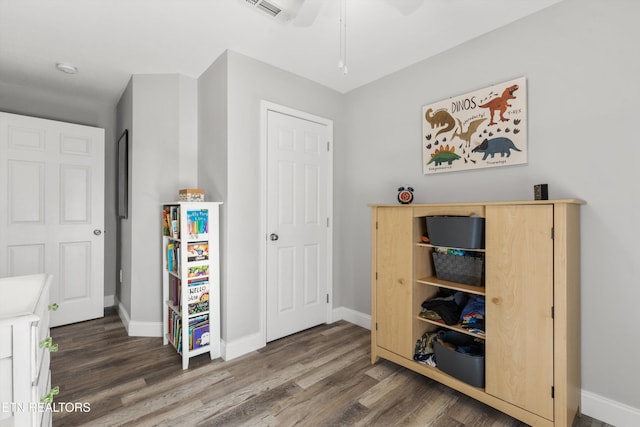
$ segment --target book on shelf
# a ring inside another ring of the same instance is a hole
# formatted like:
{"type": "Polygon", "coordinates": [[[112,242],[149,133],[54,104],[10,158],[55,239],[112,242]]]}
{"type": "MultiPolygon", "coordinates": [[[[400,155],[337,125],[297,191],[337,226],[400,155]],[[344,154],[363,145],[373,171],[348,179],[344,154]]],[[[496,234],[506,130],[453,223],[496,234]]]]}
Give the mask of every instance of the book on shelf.
{"type": "Polygon", "coordinates": [[[181,350],[182,341],[181,332],[182,332],[181,325],[181,316],[170,308],[168,308],[168,341],[174,345],[178,352],[182,351],[181,350]]]}
{"type": "Polygon", "coordinates": [[[208,260],[209,256],[209,247],[208,242],[195,242],[191,243],[188,243],[187,248],[187,259],[189,262],[205,260],[208,260]]]}
{"type": "Polygon", "coordinates": [[[163,235],[176,239],[180,239],[180,213],[179,206],[164,206],[162,213],[163,235]]]}
{"type": "Polygon", "coordinates": [[[169,285],[168,289],[169,293],[169,300],[173,306],[180,307],[181,301],[181,280],[174,276],[169,276],[169,285]]]}
{"type": "Polygon", "coordinates": [[[205,346],[210,344],[210,337],[209,324],[207,323],[193,329],[192,338],[192,349],[194,350],[205,346]]]}
{"type": "Polygon", "coordinates": [[[180,271],[181,265],[181,247],[180,242],[173,242],[168,244],[166,248],[167,256],[167,269],[170,271],[175,273],[180,271]]]}
{"type": "MultiPolygon", "coordinates": [[[[188,325],[188,349],[191,351],[206,346],[210,344],[210,327],[208,314],[203,314],[189,318],[188,325]]],[[[168,308],[168,341],[174,345],[178,352],[182,352],[183,345],[182,338],[182,320],[181,316],[170,308],[168,308]]]]}
{"type": "Polygon", "coordinates": [[[174,271],[174,249],[175,247],[173,243],[169,243],[166,248],[167,256],[167,267],[168,271],[174,271]]]}
{"type": "Polygon", "coordinates": [[[198,316],[189,319],[189,349],[194,350],[209,344],[210,340],[209,333],[209,316],[207,314],[198,316]]]}
{"type": "Polygon", "coordinates": [[[204,238],[208,235],[209,217],[208,209],[193,209],[191,210],[187,210],[187,231],[191,239],[197,239],[204,238]]]}
{"type": "Polygon", "coordinates": [[[199,266],[189,266],[187,269],[187,276],[189,279],[196,278],[201,278],[208,277],[209,275],[209,266],[207,265],[201,265],[199,266]]]}
{"type": "Polygon", "coordinates": [[[189,281],[187,289],[187,306],[189,315],[205,312],[209,311],[209,282],[206,280],[197,280],[189,281]]]}
{"type": "Polygon", "coordinates": [[[171,223],[170,217],[171,213],[170,212],[170,207],[168,206],[164,206],[162,212],[162,220],[163,232],[163,236],[170,236],[170,221],[171,223]]]}

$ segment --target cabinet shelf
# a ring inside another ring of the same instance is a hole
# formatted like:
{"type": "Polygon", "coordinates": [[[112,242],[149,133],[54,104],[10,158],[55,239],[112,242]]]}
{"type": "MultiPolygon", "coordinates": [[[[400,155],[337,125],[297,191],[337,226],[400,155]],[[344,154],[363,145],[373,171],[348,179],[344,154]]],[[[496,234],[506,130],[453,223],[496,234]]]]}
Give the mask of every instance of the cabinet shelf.
{"type": "Polygon", "coordinates": [[[476,338],[485,339],[485,334],[480,334],[471,332],[463,327],[459,324],[453,325],[449,325],[439,322],[424,318],[418,315],[416,318],[421,321],[435,325],[439,327],[445,328],[468,335],[472,336],[476,338]]]}
{"type": "Polygon", "coordinates": [[[485,295],[487,289],[483,286],[469,285],[453,282],[442,280],[434,276],[429,276],[424,278],[416,279],[417,283],[460,291],[473,294],[480,295],[485,295]]]}

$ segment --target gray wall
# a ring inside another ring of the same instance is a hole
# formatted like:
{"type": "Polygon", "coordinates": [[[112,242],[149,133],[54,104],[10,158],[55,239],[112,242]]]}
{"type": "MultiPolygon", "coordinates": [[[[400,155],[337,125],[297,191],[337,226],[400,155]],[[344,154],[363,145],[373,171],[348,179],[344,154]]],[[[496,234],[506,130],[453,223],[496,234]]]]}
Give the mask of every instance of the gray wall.
{"type": "Polygon", "coordinates": [[[437,202],[533,199],[532,185],[548,182],[550,198],[582,198],[589,203],[582,208],[582,389],[640,409],[637,368],[638,340],[636,318],[640,291],[639,283],[640,231],[637,220],[640,203],[637,175],[640,148],[635,131],[640,113],[638,102],[640,67],[637,43],[640,38],[640,1],[565,0],[557,5],[354,91],[346,95],[348,143],[345,148],[345,167],[336,179],[347,187],[341,201],[344,227],[336,237],[336,246],[342,248],[340,283],[344,306],[370,314],[370,225],[368,203],[395,202],[397,186],[409,184],[415,188],[415,202],[437,202]],[[528,77],[529,159],[526,165],[422,176],[421,164],[421,106],[520,76],[528,77]]]}
{"type": "Polygon", "coordinates": [[[0,110],[6,112],[97,127],[105,129],[105,197],[104,270],[104,296],[112,296],[116,294],[116,224],[115,183],[115,137],[116,117],[113,105],[93,100],[80,98],[71,94],[45,91],[32,87],[26,87],[5,84],[0,80],[0,110]]]}
{"type": "MultiPolygon", "coordinates": [[[[211,201],[228,201],[228,196],[227,176],[228,172],[227,161],[228,105],[227,92],[227,53],[225,52],[201,75],[198,81],[199,127],[198,152],[198,187],[206,190],[206,200],[211,201]]],[[[221,312],[221,332],[225,331],[227,323],[226,319],[227,313],[226,294],[225,287],[221,285],[227,282],[227,253],[224,249],[220,252],[221,312]]],[[[225,248],[228,240],[226,223],[228,203],[223,203],[220,208],[220,248],[225,248]]]]}
{"type": "MultiPolygon", "coordinates": [[[[117,255],[116,263],[118,275],[118,283],[116,295],[119,303],[125,309],[127,313],[131,313],[131,256],[132,242],[131,244],[132,233],[131,229],[132,221],[127,218],[117,218],[117,255]],[[120,283],[120,272],[122,270],[122,282],[120,283]]],[[[117,105],[117,134],[119,138],[126,129],[128,131],[129,151],[130,153],[135,135],[133,129],[133,79],[130,80],[117,105]]],[[[131,179],[129,179],[128,186],[128,194],[131,195],[131,179]]],[[[130,160],[128,170],[128,176],[131,176],[131,171],[132,163],[130,160]]]]}
{"type": "Polygon", "coordinates": [[[122,132],[127,125],[130,132],[129,147],[129,217],[122,221],[122,236],[121,263],[123,271],[123,281],[119,298],[130,319],[129,333],[133,335],[159,335],[161,331],[162,310],[161,203],[177,200],[177,191],[182,186],[195,188],[197,180],[195,161],[197,154],[197,80],[174,74],[157,75],[134,75],[118,106],[118,133],[122,132]]]}
{"type": "MultiPolygon", "coordinates": [[[[201,121],[200,150],[215,150],[219,154],[226,154],[226,190],[221,190],[209,185],[221,185],[208,178],[200,183],[210,193],[223,196],[226,191],[222,229],[224,234],[222,250],[226,258],[222,267],[223,317],[227,323],[223,326],[223,337],[227,343],[259,333],[259,314],[262,309],[259,305],[259,246],[265,237],[260,236],[260,101],[264,100],[330,119],[334,121],[334,142],[336,147],[343,143],[344,123],[343,95],[311,81],[234,52],[228,51],[206,72],[200,77],[200,103],[205,109],[200,111],[201,121]],[[204,119],[217,116],[223,121],[226,113],[226,141],[221,130],[205,129],[204,119]],[[224,92],[226,78],[226,107],[215,101],[210,102],[203,99],[224,92]],[[207,144],[226,144],[226,148],[207,148],[207,144]]],[[[200,176],[203,177],[207,169],[224,162],[221,158],[214,160],[201,154],[200,176]]],[[[334,206],[337,213],[340,207],[334,206]]]]}

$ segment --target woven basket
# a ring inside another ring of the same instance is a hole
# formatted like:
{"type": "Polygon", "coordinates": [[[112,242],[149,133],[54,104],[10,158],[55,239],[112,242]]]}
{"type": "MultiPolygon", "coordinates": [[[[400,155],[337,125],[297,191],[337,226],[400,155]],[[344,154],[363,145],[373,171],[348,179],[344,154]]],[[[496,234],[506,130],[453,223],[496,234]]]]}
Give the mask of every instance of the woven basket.
{"type": "Polygon", "coordinates": [[[465,284],[482,286],[484,281],[484,257],[475,257],[454,255],[433,253],[434,264],[437,278],[444,280],[465,284]]]}

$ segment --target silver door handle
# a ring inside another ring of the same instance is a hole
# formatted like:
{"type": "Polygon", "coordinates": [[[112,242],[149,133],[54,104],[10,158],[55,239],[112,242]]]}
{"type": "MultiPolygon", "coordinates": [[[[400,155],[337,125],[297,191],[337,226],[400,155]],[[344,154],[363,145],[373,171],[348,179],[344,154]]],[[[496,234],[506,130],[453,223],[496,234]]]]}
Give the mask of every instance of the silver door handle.
{"type": "Polygon", "coordinates": [[[94,235],[98,236],[102,234],[102,231],[98,229],[94,229],[93,232],[94,235]]]}
{"type": "Polygon", "coordinates": [[[271,241],[276,241],[280,238],[279,237],[277,234],[273,233],[269,235],[269,237],[271,241]]]}

